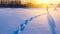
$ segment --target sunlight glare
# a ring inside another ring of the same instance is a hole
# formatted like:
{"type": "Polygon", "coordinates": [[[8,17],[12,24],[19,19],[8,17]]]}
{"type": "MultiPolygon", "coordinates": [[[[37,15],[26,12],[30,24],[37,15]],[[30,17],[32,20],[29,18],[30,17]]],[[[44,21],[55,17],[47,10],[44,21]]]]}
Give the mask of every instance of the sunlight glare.
{"type": "Polygon", "coordinates": [[[36,4],[42,4],[40,3],[48,4],[52,1],[50,0],[35,0],[36,4]]]}

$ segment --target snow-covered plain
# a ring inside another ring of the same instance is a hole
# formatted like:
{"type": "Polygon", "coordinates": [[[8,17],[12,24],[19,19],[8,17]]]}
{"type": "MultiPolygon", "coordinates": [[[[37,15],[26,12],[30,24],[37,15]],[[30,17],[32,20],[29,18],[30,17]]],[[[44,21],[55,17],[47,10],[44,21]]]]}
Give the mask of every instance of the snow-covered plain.
{"type": "MultiPolygon", "coordinates": [[[[39,17],[35,18],[31,21],[30,20],[28,24],[27,24],[22,32],[19,32],[19,34],[52,34],[52,33],[49,23],[48,24],[47,12],[45,8],[36,9],[28,8],[29,9],[25,8],[0,8],[0,34],[13,34],[18,28],[21,23],[24,23],[25,20],[27,19],[27,20],[31,18],[32,17],[39,15],[40,15],[42,16],[37,16],[39,17]],[[44,14],[45,15],[42,15],[40,14],[44,14]],[[45,14],[43,13],[47,13],[45,14]]],[[[54,8],[49,8],[49,12],[53,19],[56,26],[56,34],[60,34],[60,8],[57,8],[57,10],[54,10],[54,8]]]]}

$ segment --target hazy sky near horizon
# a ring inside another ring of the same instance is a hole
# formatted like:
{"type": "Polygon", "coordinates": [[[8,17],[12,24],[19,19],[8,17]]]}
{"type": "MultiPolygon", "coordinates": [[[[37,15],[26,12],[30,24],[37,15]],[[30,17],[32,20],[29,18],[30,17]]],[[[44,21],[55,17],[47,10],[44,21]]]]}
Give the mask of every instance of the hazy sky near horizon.
{"type": "Polygon", "coordinates": [[[36,3],[36,1],[39,1],[45,3],[43,2],[47,3],[45,2],[50,2],[56,4],[60,2],[60,0],[21,0],[22,4],[29,3],[27,2],[36,3]]]}

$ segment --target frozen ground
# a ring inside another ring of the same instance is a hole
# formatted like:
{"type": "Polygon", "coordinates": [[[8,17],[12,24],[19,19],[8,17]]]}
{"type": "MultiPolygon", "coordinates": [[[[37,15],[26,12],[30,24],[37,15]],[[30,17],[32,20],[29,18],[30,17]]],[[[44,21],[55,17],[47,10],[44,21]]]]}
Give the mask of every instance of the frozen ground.
{"type": "MultiPolygon", "coordinates": [[[[46,14],[45,15],[44,13],[46,13],[48,12],[44,9],[46,8],[38,9],[34,9],[30,8],[32,9],[29,9],[25,8],[27,9],[21,8],[0,8],[0,34],[13,34],[18,28],[20,24],[25,23],[23,22],[27,19],[31,19],[29,18],[39,15],[41,15],[42,16],[40,16],[36,17],[38,18],[35,18],[28,23],[25,27],[23,31],[18,34],[52,34],[51,28],[48,22],[50,22],[47,20],[49,20],[47,16],[49,14],[46,14]],[[40,14],[43,14],[43,15],[40,14]]],[[[54,10],[54,8],[49,8],[49,12],[53,19],[56,27],[56,34],[60,34],[60,8],[56,8],[59,10],[54,10]]],[[[50,18],[50,17],[49,16],[49,18],[50,18]]]]}

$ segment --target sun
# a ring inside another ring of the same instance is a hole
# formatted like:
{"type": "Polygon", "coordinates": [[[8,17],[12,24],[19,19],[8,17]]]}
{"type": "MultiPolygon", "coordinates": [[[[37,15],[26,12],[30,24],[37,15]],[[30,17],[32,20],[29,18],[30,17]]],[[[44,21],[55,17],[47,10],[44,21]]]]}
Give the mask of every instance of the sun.
{"type": "Polygon", "coordinates": [[[35,0],[35,3],[38,4],[45,3],[43,4],[48,4],[52,1],[50,0],[35,0]]]}

